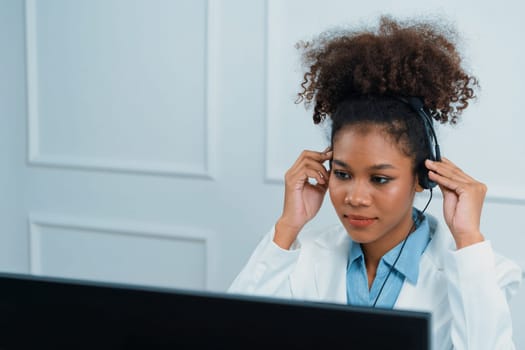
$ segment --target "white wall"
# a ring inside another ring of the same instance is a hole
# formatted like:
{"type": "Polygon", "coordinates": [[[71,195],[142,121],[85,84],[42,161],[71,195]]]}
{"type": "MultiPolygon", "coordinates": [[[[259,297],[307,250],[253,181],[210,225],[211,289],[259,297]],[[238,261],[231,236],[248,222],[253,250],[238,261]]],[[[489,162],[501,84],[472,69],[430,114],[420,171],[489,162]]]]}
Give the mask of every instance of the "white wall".
{"type": "MultiPolygon", "coordinates": [[[[520,180],[524,169],[525,140],[520,135],[525,125],[519,109],[525,44],[519,39],[525,28],[519,17],[525,8],[518,1],[504,5],[473,2],[407,0],[395,2],[375,0],[355,5],[348,1],[276,0],[123,1],[0,0],[0,190],[4,198],[0,205],[0,216],[4,229],[0,236],[0,270],[187,288],[224,290],[245,262],[261,235],[273,224],[282,209],[283,175],[303,148],[324,149],[325,142],[320,131],[312,125],[310,112],[293,103],[300,81],[299,60],[293,44],[330,27],[358,22],[374,23],[380,13],[406,16],[438,12],[456,23],[462,35],[464,54],[473,73],[480,78],[482,89],[478,103],[469,108],[458,128],[438,128],[443,153],[490,187],[482,222],[484,232],[498,250],[524,265],[525,238],[516,219],[525,214],[525,187],[520,180]]],[[[512,303],[517,330],[525,326],[525,292],[512,303]]],[[[323,225],[336,219],[328,202],[312,225],[323,225]]],[[[440,198],[435,199],[429,211],[440,216],[440,198]]],[[[518,347],[525,347],[525,337],[517,332],[518,347]]]]}
{"type": "Polygon", "coordinates": [[[25,111],[25,84],[24,43],[23,36],[24,28],[23,5],[21,1],[0,0],[0,7],[0,149],[0,220],[2,227],[0,234],[0,268],[4,270],[22,272],[27,271],[27,252],[26,217],[23,207],[24,197],[23,188],[24,184],[23,173],[26,158],[25,145],[25,111]]]}

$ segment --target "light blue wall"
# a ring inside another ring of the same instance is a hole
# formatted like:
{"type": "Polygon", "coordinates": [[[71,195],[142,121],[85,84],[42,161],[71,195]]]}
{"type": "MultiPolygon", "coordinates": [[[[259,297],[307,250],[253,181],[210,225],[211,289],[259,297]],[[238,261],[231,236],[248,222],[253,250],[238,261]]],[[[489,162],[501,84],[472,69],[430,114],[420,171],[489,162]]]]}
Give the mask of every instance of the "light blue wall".
{"type": "Polygon", "coordinates": [[[1,224],[0,237],[0,270],[18,271],[22,272],[27,271],[28,263],[27,225],[23,207],[25,193],[24,182],[24,170],[26,159],[25,136],[26,128],[25,77],[25,53],[23,1],[0,0],[0,199],[0,220],[1,224]]]}

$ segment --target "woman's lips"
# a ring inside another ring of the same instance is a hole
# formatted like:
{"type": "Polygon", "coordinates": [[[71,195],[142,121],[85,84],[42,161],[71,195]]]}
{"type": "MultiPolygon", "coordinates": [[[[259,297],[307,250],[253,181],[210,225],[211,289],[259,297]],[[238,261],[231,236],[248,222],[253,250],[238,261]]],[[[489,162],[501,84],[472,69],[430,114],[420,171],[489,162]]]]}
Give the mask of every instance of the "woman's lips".
{"type": "Polygon", "coordinates": [[[375,222],[377,218],[371,218],[362,216],[352,215],[344,215],[345,219],[349,222],[349,224],[355,227],[365,227],[369,226],[375,222]]]}

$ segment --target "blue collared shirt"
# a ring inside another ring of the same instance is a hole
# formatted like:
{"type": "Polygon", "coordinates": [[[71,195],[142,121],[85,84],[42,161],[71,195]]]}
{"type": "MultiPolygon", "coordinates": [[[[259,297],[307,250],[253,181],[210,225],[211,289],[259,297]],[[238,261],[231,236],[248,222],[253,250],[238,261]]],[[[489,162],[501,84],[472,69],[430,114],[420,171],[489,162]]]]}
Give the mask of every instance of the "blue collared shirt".
{"type": "MultiPolygon", "coordinates": [[[[376,307],[387,308],[393,308],[405,279],[412,284],[416,283],[418,278],[420,258],[430,241],[430,233],[429,224],[427,219],[424,215],[422,220],[419,222],[416,230],[409,235],[402,252],[390,275],[387,280],[376,304],[376,307]]],[[[368,287],[368,279],[363,252],[359,243],[351,242],[347,270],[347,301],[349,305],[368,306],[372,306],[393,264],[399,253],[403,242],[400,243],[384,255],[381,259],[376,272],[376,276],[370,289],[368,287]]],[[[420,212],[414,208],[412,213],[415,223],[420,212]]]]}

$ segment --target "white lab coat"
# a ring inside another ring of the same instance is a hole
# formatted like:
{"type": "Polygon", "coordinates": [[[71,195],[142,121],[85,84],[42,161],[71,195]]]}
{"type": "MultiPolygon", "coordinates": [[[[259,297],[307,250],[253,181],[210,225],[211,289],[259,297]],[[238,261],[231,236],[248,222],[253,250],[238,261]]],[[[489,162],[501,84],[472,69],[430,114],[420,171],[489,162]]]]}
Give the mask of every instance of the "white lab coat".
{"type": "MultiPolygon", "coordinates": [[[[458,250],[448,229],[442,227],[435,218],[427,214],[432,238],[420,260],[419,275],[415,285],[405,280],[394,308],[431,312],[432,343],[434,350],[446,349],[501,350],[515,348],[512,339],[512,327],[508,301],[517,291],[522,278],[521,269],[511,261],[493,253],[490,241],[486,241],[458,250]]],[[[234,293],[331,302],[346,304],[346,270],[350,239],[343,226],[339,224],[326,230],[313,230],[301,232],[289,251],[282,249],[273,242],[273,228],[260,242],[246,265],[231,285],[229,292],[234,293]]]]}

